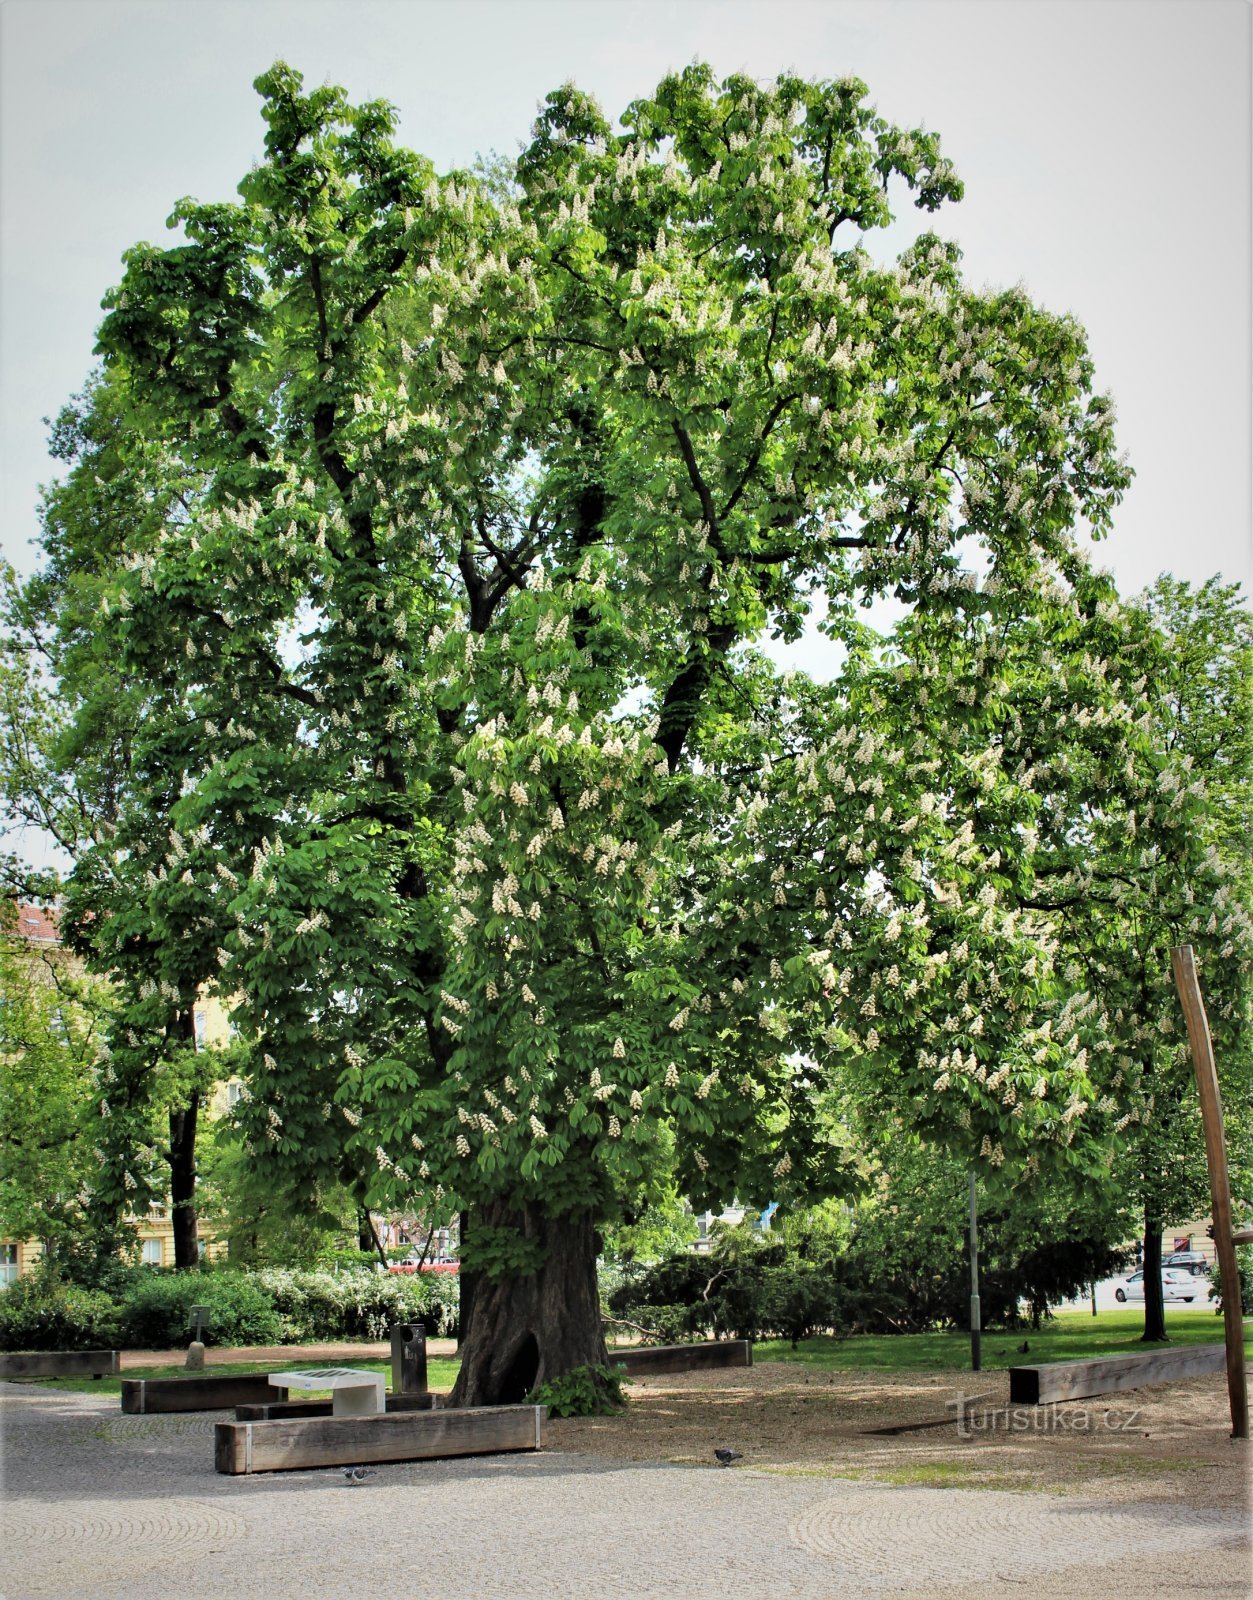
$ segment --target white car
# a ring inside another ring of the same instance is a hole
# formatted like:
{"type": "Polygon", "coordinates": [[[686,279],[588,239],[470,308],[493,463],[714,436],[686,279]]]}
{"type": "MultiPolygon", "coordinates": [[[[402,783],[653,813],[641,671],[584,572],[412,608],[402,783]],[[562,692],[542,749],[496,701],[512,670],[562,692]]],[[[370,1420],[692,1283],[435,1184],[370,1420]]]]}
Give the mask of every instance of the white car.
{"type": "MultiPolygon", "coordinates": [[[[1193,1301],[1205,1286],[1187,1271],[1175,1268],[1164,1268],[1161,1273],[1163,1301],[1193,1301]]],[[[1121,1303],[1131,1301],[1145,1301],[1144,1275],[1142,1270],[1132,1274],[1121,1282],[1115,1290],[1115,1298],[1121,1303]]]]}

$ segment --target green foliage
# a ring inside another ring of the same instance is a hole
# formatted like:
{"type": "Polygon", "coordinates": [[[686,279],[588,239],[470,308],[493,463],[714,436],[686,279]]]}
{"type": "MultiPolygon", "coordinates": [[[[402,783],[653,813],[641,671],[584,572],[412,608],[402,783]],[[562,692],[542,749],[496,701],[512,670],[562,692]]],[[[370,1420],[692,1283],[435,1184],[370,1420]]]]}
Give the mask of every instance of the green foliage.
{"type": "Polygon", "coordinates": [[[616,1416],[628,1403],[623,1390],[624,1369],[607,1366],[579,1366],[535,1388],[526,1398],[528,1403],[546,1406],[552,1417],[616,1416]]]}
{"type": "MultiPolygon", "coordinates": [[[[1240,1286],[1240,1300],[1243,1313],[1247,1319],[1253,1311],[1253,1246],[1237,1246],[1236,1251],[1236,1263],[1240,1286]]],[[[1212,1274],[1209,1297],[1218,1312],[1223,1311],[1223,1276],[1220,1263],[1216,1261],[1212,1274]]]]}
{"type": "Polygon", "coordinates": [[[799,1245],[741,1227],[720,1231],[707,1254],[684,1251],[628,1277],[609,1297],[610,1310],[644,1333],[649,1343],[684,1342],[709,1336],[759,1339],[773,1333],[796,1341],[821,1329],[849,1330],[854,1320],[855,1291],[847,1263],[829,1235],[818,1232],[799,1245]]]}
{"type": "Polygon", "coordinates": [[[662,1196],[639,1212],[630,1214],[620,1222],[605,1229],[603,1241],[603,1260],[610,1264],[656,1261],[694,1242],[698,1236],[698,1223],[689,1206],[672,1193],[662,1196]]]}
{"type": "Polygon", "coordinates": [[[62,1281],[51,1273],[35,1273],[23,1277],[0,1294],[0,1350],[67,1350],[113,1348],[119,1346],[119,1309],[109,1294],[62,1281]]]}
{"type": "Polygon", "coordinates": [[[24,1277],[0,1298],[0,1348],[67,1349],[105,1346],[144,1349],[176,1348],[187,1343],[193,1304],[209,1307],[205,1344],[228,1346],[385,1338],[393,1324],[422,1322],[430,1336],[445,1336],[455,1331],[458,1301],[457,1276],[444,1274],[394,1275],[364,1268],[337,1272],[270,1269],[253,1272],[219,1269],[185,1272],[136,1268],[112,1274],[110,1288],[86,1289],[46,1273],[24,1277]]]}
{"type": "Polygon", "coordinates": [[[391,1274],[365,1268],[330,1271],[298,1271],[269,1268],[256,1272],[254,1283],[267,1294],[280,1320],[283,1343],[346,1338],[378,1339],[386,1337],[391,1326],[402,1323],[422,1323],[430,1336],[445,1336],[455,1329],[458,1301],[456,1274],[391,1274]]]}
{"type": "Polygon", "coordinates": [[[85,1251],[93,1253],[102,1247],[89,1226],[88,1190],[95,1174],[100,1125],[96,1079],[104,1027],[105,997],[99,984],[83,978],[62,953],[29,948],[23,939],[0,930],[0,1102],[4,1107],[4,1137],[0,1165],[0,1229],[10,1238],[40,1240],[47,1260],[61,1262],[85,1251]]]}
{"type": "MultiPolygon", "coordinates": [[[[625,1274],[607,1297],[611,1312],[658,1344],[712,1336],[787,1338],[794,1344],[820,1331],[902,1333],[966,1325],[969,1306],[966,1175],[957,1164],[933,1152],[926,1159],[900,1160],[877,1196],[846,1215],[826,1210],[794,1215],[769,1235],[742,1226],[716,1231],[709,1253],[681,1252],[645,1270],[625,1274]]],[[[980,1222],[980,1287],[984,1327],[1016,1328],[1025,1317],[1036,1327],[1056,1304],[1116,1270],[1126,1258],[1105,1231],[1118,1228],[1118,1212],[1067,1210],[1062,1193],[1052,1190],[984,1205],[980,1222]]]]}
{"type": "Polygon", "coordinates": [[[281,1342],[282,1326],[271,1299],[264,1289],[245,1275],[231,1272],[181,1272],[147,1269],[138,1275],[119,1309],[118,1337],[124,1348],[153,1349],[177,1347],[188,1343],[193,1303],[209,1307],[204,1343],[216,1345],[273,1344],[281,1342]]]}

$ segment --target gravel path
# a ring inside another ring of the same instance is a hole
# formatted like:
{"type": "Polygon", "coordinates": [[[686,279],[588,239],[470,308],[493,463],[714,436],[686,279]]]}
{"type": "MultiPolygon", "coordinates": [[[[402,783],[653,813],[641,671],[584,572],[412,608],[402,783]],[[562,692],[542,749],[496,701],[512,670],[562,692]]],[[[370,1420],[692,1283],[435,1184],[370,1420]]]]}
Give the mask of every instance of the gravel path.
{"type": "Polygon", "coordinates": [[[991,1598],[1020,1588],[1034,1596],[1069,1595],[1098,1586],[1104,1600],[1119,1596],[1246,1596],[1252,1588],[1243,1512],[1228,1507],[1094,1500],[1071,1496],[919,1488],[701,1467],[615,1462],[569,1451],[382,1466],[365,1484],[349,1488],[337,1468],[231,1478],[212,1469],[212,1430],[225,1413],[122,1417],[116,1400],[2,1383],[7,1513],[0,1570],[3,1600],[196,1600],[224,1595],[432,1600],[585,1600],[726,1600],[815,1600],[860,1595],[991,1598]]]}

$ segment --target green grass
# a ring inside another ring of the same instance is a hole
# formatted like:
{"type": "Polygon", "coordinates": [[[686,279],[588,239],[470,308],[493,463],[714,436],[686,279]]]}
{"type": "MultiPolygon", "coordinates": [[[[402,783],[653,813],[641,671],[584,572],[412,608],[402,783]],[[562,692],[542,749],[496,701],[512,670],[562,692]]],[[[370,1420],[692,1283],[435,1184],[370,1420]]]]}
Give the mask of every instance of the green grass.
{"type": "MultiPolygon", "coordinates": [[[[786,1340],[763,1341],[754,1347],[755,1361],[791,1361],[822,1370],[899,1372],[966,1369],[970,1363],[970,1335],[964,1332],[886,1336],[860,1335],[841,1340],[826,1337],[803,1340],[795,1350],[786,1340]]],[[[985,1370],[1000,1370],[1011,1366],[1127,1353],[1161,1347],[1142,1344],[1143,1311],[1137,1307],[1100,1313],[1095,1319],[1088,1311],[1062,1312],[1038,1330],[1010,1332],[985,1329],[982,1339],[982,1365],[985,1370]],[[1029,1351],[1019,1349],[1026,1340],[1029,1351]]],[[[1168,1307],[1166,1326],[1171,1345],[1223,1342],[1223,1323],[1213,1312],[1168,1307]]]]}
{"type": "MultiPolygon", "coordinates": [[[[128,1368],[121,1373],[96,1379],[86,1376],[23,1380],[43,1388],[102,1395],[120,1395],[122,1379],[172,1378],[189,1376],[181,1362],[176,1364],[157,1365],[128,1368]]],[[[241,1375],[304,1369],[312,1364],[309,1358],[301,1359],[298,1350],[289,1357],[271,1362],[214,1363],[205,1367],[206,1376],[241,1375]]],[[[451,1389],[459,1369],[459,1362],[451,1358],[429,1356],[427,1366],[429,1387],[436,1390],[451,1389]]],[[[331,1365],[384,1374],[390,1388],[390,1361],[386,1359],[327,1361],[319,1357],[317,1365],[331,1365]]],[[[293,1391],[291,1398],[317,1398],[317,1392],[293,1391]]],[[[331,1394],[327,1389],[324,1398],[331,1394]]]]}
{"type": "MultiPolygon", "coordinates": [[[[795,1350],[787,1340],[761,1341],[754,1348],[754,1361],[787,1361],[822,1370],[904,1372],[968,1369],[970,1361],[970,1342],[968,1333],[929,1333],[893,1336],[857,1335],[842,1340],[823,1336],[802,1341],[795,1350]]],[[[1092,1315],[1087,1311],[1061,1312],[1041,1329],[1012,1332],[985,1330],[982,1342],[983,1370],[1002,1370],[1010,1366],[1127,1353],[1158,1347],[1142,1344],[1143,1310],[1136,1307],[1092,1315]],[[1030,1351],[1019,1349],[1025,1339],[1030,1351]]],[[[94,1380],[88,1377],[29,1380],[45,1387],[102,1395],[120,1394],[120,1379],[186,1376],[181,1363],[128,1368],[122,1375],[94,1380]]],[[[1172,1345],[1223,1342],[1223,1323],[1212,1311],[1167,1307],[1167,1329],[1172,1345]]],[[[280,1361],[214,1364],[205,1370],[215,1374],[277,1371],[310,1365],[310,1359],[294,1349],[280,1361]]],[[[460,1365],[453,1357],[428,1357],[428,1381],[433,1390],[451,1389],[460,1365]]],[[[390,1362],[386,1359],[338,1361],[332,1364],[383,1373],[390,1380],[390,1362]]]]}

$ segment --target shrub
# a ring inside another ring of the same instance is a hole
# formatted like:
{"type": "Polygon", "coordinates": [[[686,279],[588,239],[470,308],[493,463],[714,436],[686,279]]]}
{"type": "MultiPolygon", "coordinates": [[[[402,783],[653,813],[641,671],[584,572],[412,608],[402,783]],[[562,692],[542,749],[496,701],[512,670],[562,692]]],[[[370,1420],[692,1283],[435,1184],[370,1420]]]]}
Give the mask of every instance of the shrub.
{"type": "MultiPolygon", "coordinates": [[[[1246,1317],[1253,1313],[1253,1246],[1242,1246],[1236,1248],[1236,1258],[1240,1287],[1241,1308],[1246,1317]]],[[[1209,1296],[1214,1303],[1216,1314],[1223,1311],[1223,1290],[1221,1264],[1215,1260],[1209,1296]]]]}
{"type": "Polygon", "coordinates": [[[455,1324],[457,1311],[456,1275],[394,1275],[357,1267],[339,1272],[259,1269],[254,1278],[270,1299],[280,1323],[284,1343],[343,1338],[379,1339],[385,1337],[393,1324],[421,1322],[429,1335],[446,1333],[455,1324]]]}
{"type": "Polygon", "coordinates": [[[527,1397],[527,1403],[544,1405],[553,1417],[572,1417],[616,1415],[627,1403],[622,1387],[625,1369],[586,1365],[574,1369],[535,1388],[527,1397]]]}
{"type": "Polygon", "coordinates": [[[37,1273],[17,1281],[0,1295],[0,1350],[68,1350],[114,1348],[119,1344],[118,1309],[108,1294],[62,1282],[51,1276],[37,1273]]]}
{"type": "Polygon", "coordinates": [[[248,1274],[234,1271],[147,1271],[139,1275],[122,1303],[118,1334],[126,1347],[156,1349],[175,1347],[187,1343],[193,1304],[202,1304],[209,1307],[205,1343],[217,1345],[273,1344],[280,1341],[281,1325],[268,1293],[248,1274]]]}

